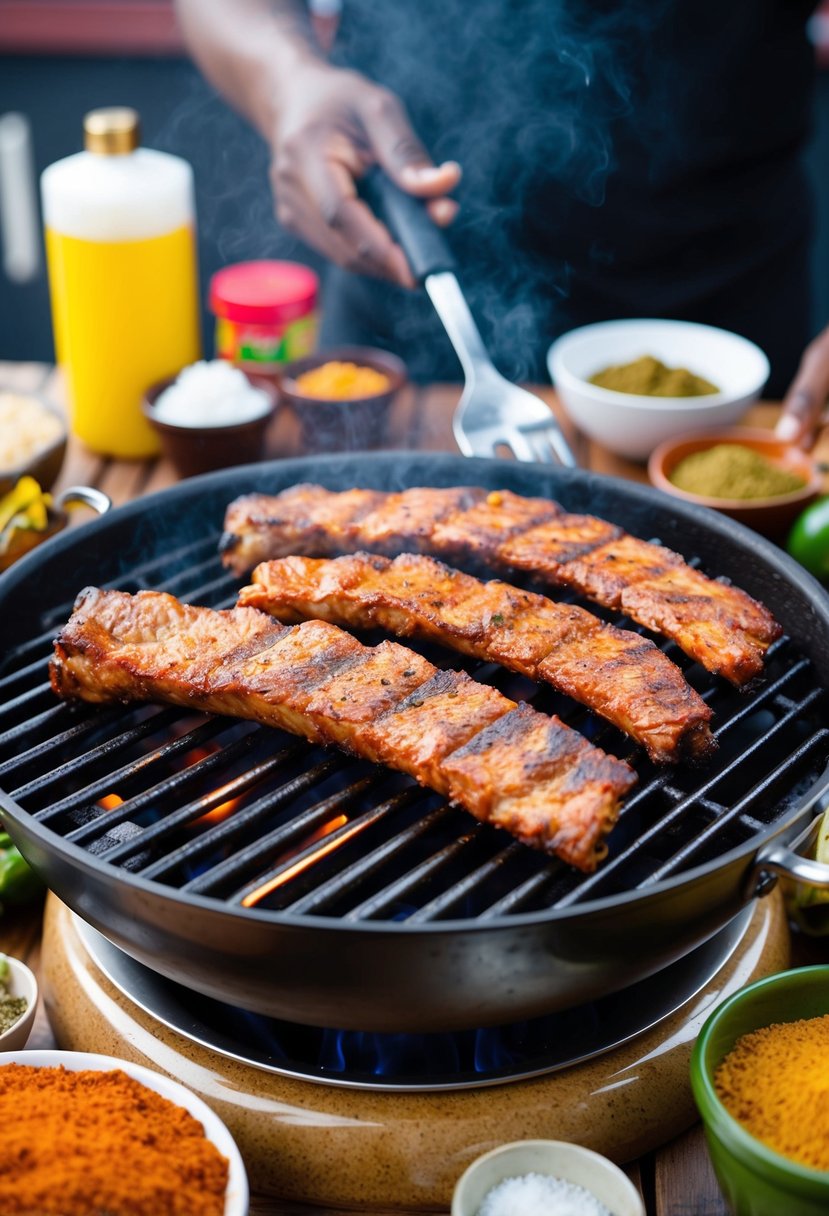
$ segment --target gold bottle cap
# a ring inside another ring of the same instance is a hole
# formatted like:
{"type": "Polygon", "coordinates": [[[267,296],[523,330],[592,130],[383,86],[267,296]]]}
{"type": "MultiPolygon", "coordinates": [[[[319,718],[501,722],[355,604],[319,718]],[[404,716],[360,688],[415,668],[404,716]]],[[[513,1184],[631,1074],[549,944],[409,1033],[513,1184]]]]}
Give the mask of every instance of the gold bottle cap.
{"type": "Polygon", "coordinates": [[[87,151],[105,155],[121,155],[134,151],[140,144],[140,116],[134,109],[123,107],[113,107],[90,111],[84,118],[84,143],[87,151]]]}

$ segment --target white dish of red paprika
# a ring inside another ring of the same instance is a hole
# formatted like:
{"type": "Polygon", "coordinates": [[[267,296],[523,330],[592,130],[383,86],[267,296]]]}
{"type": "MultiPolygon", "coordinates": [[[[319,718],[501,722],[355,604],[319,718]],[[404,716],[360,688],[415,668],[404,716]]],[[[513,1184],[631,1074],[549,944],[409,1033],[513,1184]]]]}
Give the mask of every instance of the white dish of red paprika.
{"type": "Polygon", "coordinates": [[[4,1139],[4,1168],[0,1175],[0,1210],[36,1210],[44,1216],[89,1216],[100,1211],[119,1216],[247,1216],[249,1200],[248,1182],[241,1156],[226,1126],[201,1099],[173,1079],[132,1062],[97,1054],[52,1050],[13,1051],[0,1055],[0,1115],[10,1132],[4,1139]]]}

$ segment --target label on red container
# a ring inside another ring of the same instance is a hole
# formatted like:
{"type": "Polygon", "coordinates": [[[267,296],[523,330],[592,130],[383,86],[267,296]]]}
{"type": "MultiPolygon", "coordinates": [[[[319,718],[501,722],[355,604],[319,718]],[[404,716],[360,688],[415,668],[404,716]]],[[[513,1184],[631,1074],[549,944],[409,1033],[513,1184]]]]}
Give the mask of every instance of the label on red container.
{"type": "Polygon", "coordinates": [[[235,322],[219,316],[216,322],[216,353],[219,357],[238,363],[287,363],[313,353],[317,342],[317,315],[314,311],[283,326],[265,325],[235,322]]]}

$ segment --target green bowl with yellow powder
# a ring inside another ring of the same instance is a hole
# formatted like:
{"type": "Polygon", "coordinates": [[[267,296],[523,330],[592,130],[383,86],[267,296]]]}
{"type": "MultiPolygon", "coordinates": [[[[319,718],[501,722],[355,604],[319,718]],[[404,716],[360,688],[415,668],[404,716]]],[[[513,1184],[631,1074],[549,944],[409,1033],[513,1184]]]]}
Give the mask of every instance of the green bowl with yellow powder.
{"type": "Polygon", "coordinates": [[[829,1209],[829,966],[812,966],[780,973],[747,986],[717,1007],[703,1026],[691,1057],[692,1092],[703,1120],[710,1156],[720,1186],[734,1216],[825,1216],[829,1209]]]}

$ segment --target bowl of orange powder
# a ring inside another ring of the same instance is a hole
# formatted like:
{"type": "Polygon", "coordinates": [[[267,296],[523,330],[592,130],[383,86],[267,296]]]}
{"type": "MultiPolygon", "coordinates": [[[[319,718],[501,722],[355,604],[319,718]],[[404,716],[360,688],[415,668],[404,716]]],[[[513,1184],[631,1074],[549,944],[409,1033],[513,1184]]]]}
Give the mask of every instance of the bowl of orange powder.
{"type": "Polygon", "coordinates": [[[746,986],[716,1008],[705,1023],[696,1042],[691,1063],[692,1089],[704,1124],[709,1151],[719,1184],[735,1216],[820,1216],[829,1210],[829,965],[819,965],[780,973],[746,986]]]}
{"type": "Polygon", "coordinates": [[[310,452],[358,450],[380,446],[383,441],[391,405],[407,379],[406,366],[397,356],[377,348],[357,346],[345,346],[317,353],[286,365],[278,375],[277,384],[281,399],[292,408],[299,423],[305,448],[310,452]]]}
{"type": "Polygon", "coordinates": [[[0,1171],[0,1211],[6,1216],[247,1216],[249,1194],[243,1160],[226,1126],[204,1102],[178,1082],[140,1065],[99,1054],[47,1050],[4,1053],[0,1059],[0,1123],[3,1127],[3,1167],[0,1171]]]}

